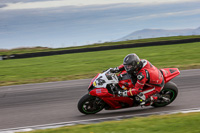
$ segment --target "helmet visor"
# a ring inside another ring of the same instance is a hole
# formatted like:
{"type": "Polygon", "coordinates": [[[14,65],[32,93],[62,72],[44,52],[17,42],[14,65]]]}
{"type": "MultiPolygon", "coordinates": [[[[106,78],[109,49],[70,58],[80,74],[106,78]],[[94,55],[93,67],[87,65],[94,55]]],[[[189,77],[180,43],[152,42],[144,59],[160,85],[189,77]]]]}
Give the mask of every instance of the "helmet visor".
{"type": "Polygon", "coordinates": [[[124,67],[127,72],[134,71],[137,67],[138,66],[128,65],[124,65],[124,67]]]}
{"type": "Polygon", "coordinates": [[[124,65],[125,70],[128,71],[132,70],[133,68],[133,66],[131,65],[124,65]]]}

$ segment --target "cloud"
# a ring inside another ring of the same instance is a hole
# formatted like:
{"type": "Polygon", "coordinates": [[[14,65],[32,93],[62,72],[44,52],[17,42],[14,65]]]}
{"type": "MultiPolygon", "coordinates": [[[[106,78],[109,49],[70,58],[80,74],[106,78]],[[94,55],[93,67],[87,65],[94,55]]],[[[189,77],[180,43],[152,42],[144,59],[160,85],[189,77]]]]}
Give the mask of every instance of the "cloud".
{"type": "Polygon", "coordinates": [[[75,24],[86,24],[108,22],[116,23],[120,21],[124,21],[141,20],[145,20],[155,18],[173,16],[179,16],[192,15],[199,14],[199,6],[200,2],[189,2],[191,3],[186,2],[186,3],[167,4],[163,5],[150,5],[138,6],[134,4],[115,4],[107,5],[101,6],[103,5],[87,6],[73,6],[54,8],[44,8],[36,10],[34,9],[30,9],[25,11],[23,10],[8,10],[1,12],[0,10],[0,23],[8,25],[10,22],[10,26],[25,25],[30,24],[34,24],[55,23],[60,22],[58,23],[67,22],[67,24],[75,24]]]}
{"type": "Polygon", "coordinates": [[[1,0],[0,3],[19,3],[19,2],[23,3],[32,2],[36,2],[49,1],[57,1],[55,0],[1,0]]]}
{"type": "MultiPolygon", "coordinates": [[[[154,5],[137,6],[134,4],[117,4],[107,5],[101,6],[103,5],[89,6],[72,6],[56,8],[51,8],[53,9],[48,8],[35,10],[36,9],[30,9],[25,11],[23,10],[9,10],[1,12],[0,13],[0,29],[5,31],[10,30],[14,32],[19,30],[24,31],[39,30],[37,31],[43,30],[47,31],[49,27],[57,27],[60,31],[59,27],[63,28],[64,27],[71,30],[76,27],[80,29],[87,28],[91,28],[91,24],[94,28],[95,26],[100,27],[100,26],[105,27],[104,24],[108,24],[108,27],[118,27],[114,25],[123,23],[124,24],[128,22],[129,24],[138,23],[142,22],[144,20],[148,20],[156,18],[163,18],[167,17],[176,16],[180,17],[183,16],[198,15],[200,12],[199,6],[200,2],[191,2],[189,3],[176,4],[154,5]],[[5,28],[3,30],[1,27],[5,28]],[[6,29],[5,25],[7,25],[6,29]]],[[[119,26],[123,28],[123,25],[119,26]]]]}
{"type": "Polygon", "coordinates": [[[151,14],[140,16],[136,16],[124,19],[122,19],[126,21],[131,20],[143,20],[157,18],[165,17],[176,16],[180,16],[178,17],[183,16],[197,15],[200,14],[200,9],[195,9],[193,10],[180,11],[176,11],[172,12],[170,11],[163,13],[159,13],[151,14]]]}
{"type": "Polygon", "coordinates": [[[0,4],[0,8],[3,8],[7,6],[8,5],[2,4],[0,4]]]}
{"type": "Polygon", "coordinates": [[[200,16],[200,8],[199,10],[200,1],[197,2],[192,0],[184,2],[173,0],[166,1],[172,3],[167,3],[162,0],[158,0],[161,2],[156,2],[156,0],[145,2],[145,0],[134,0],[135,3],[125,3],[130,1],[127,0],[123,3],[116,3],[112,0],[105,0],[109,2],[113,2],[113,4],[105,4],[104,0],[100,1],[88,0],[86,1],[96,3],[95,5],[90,5],[93,3],[87,3],[83,6],[77,4],[80,0],[73,0],[71,4],[72,5],[64,3],[66,1],[70,2],[72,0],[57,0],[53,1],[43,0],[5,0],[0,9],[0,42],[12,46],[32,45],[55,44],[72,44],[75,42],[78,44],[84,44],[89,41],[90,43],[93,42],[112,40],[119,38],[136,30],[147,28],[176,28],[194,27],[199,26],[200,16]],[[46,3],[46,7],[42,6],[39,8],[38,4],[43,4],[46,3]],[[63,2],[62,5],[53,5],[58,2],[63,2]],[[104,5],[99,4],[104,1],[104,5]],[[54,9],[50,7],[55,6],[54,9]]]}
{"type": "Polygon", "coordinates": [[[199,1],[197,0],[133,0],[101,0],[97,1],[93,0],[86,0],[88,1],[82,0],[56,0],[52,1],[44,0],[36,0],[38,1],[32,0],[27,0],[29,1],[23,0],[14,0],[14,3],[10,1],[8,1],[6,2],[7,6],[2,9],[7,10],[11,10],[28,9],[45,8],[52,8],[68,6],[82,6],[95,5],[99,5],[116,4],[121,4],[126,3],[135,4],[140,6],[147,5],[165,4],[172,3],[177,3],[190,2],[199,1]]]}

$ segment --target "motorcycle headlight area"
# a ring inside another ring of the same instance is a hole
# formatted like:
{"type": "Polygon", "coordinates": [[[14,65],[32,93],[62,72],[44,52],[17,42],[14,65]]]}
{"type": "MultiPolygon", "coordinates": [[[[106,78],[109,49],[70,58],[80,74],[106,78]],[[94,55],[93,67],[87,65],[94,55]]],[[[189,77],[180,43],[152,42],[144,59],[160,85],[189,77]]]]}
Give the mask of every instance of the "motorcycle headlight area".
{"type": "Polygon", "coordinates": [[[93,83],[94,86],[101,85],[102,85],[107,82],[102,78],[104,77],[101,76],[97,78],[93,83]]]}
{"type": "Polygon", "coordinates": [[[95,81],[93,82],[93,86],[96,86],[97,85],[95,81]]]}

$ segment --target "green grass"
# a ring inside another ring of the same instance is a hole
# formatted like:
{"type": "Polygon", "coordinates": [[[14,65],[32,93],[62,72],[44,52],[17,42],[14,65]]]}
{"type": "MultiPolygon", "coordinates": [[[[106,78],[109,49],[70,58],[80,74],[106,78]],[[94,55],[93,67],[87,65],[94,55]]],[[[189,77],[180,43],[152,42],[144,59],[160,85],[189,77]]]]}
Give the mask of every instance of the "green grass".
{"type": "Polygon", "coordinates": [[[158,116],[140,117],[122,120],[120,121],[116,121],[104,122],[96,124],[82,125],[78,125],[66,127],[58,128],[54,129],[40,130],[33,131],[27,133],[200,133],[200,113],[190,113],[186,114],[182,114],[164,115],[158,116]]]}
{"type": "Polygon", "coordinates": [[[132,40],[116,42],[108,42],[95,44],[80,46],[73,47],[59,48],[55,48],[41,47],[25,48],[18,48],[9,50],[5,49],[0,49],[0,55],[7,55],[18,54],[29,53],[42,52],[55,51],[64,50],[73,49],[86,48],[95,47],[106,46],[117,45],[132,44],[139,43],[152,42],[163,41],[176,40],[187,39],[196,38],[200,38],[200,35],[194,35],[190,36],[178,36],[166,37],[154,38],[144,39],[132,40]]]}
{"type": "Polygon", "coordinates": [[[195,43],[179,44],[173,45],[157,46],[137,48],[133,48],[103,51],[82,53],[70,54],[60,55],[41,57],[21,59],[7,60],[0,61],[0,86],[19,84],[30,83],[53,81],[69,80],[73,79],[90,78],[94,76],[99,72],[106,69],[111,67],[115,67],[123,63],[123,59],[126,55],[130,53],[134,53],[138,54],[140,58],[146,59],[159,68],[170,67],[177,67],[181,69],[196,68],[200,68],[200,41],[195,43]]]}

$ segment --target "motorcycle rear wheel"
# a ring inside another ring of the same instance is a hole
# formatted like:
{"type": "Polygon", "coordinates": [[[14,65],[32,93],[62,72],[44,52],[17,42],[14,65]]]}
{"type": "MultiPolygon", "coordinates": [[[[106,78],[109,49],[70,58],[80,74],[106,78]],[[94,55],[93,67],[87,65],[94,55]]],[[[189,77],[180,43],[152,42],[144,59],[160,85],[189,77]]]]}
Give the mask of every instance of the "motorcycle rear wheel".
{"type": "Polygon", "coordinates": [[[159,94],[162,96],[164,96],[170,99],[170,100],[169,102],[165,102],[161,100],[158,100],[158,102],[153,103],[152,106],[157,107],[163,107],[168,105],[174,101],[178,94],[178,89],[175,83],[171,82],[167,82],[169,83],[166,83],[164,87],[159,94]]]}
{"type": "Polygon", "coordinates": [[[105,102],[102,100],[96,97],[92,96],[88,94],[86,94],[79,100],[78,105],[78,109],[81,113],[86,114],[94,114],[102,110],[102,108],[103,110],[105,106],[105,102]]]}

